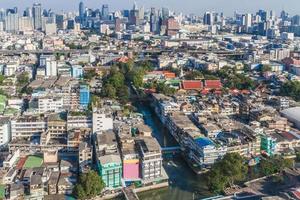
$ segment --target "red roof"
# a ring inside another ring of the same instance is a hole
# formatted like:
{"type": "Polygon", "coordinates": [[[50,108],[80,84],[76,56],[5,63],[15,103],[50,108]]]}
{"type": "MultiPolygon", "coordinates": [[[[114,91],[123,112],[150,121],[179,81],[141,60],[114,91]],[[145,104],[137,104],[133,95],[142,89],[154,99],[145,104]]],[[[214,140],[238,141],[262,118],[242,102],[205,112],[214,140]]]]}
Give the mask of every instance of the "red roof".
{"type": "Polygon", "coordinates": [[[20,159],[17,164],[16,167],[19,171],[20,170],[22,169],[24,164],[25,164],[27,158],[25,156],[24,158],[20,158],[20,159]]]}
{"type": "Polygon", "coordinates": [[[222,84],[220,80],[205,80],[205,87],[207,88],[214,89],[218,89],[222,87],[222,84]]]}
{"type": "Polygon", "coordinates": [[[172,72],[164,72],[165,79],[166,78],[175,78],[176,76],[176,74],[172,72]]]}
{"type": "Polygon", "coordinates": [[[127,63],[129,60],[130,59],[126,56],[122,56],[122,57],[116,59],[116,62],[127,63]]]}
{"type": "Polygon", "coordinates": [[[203,86],[202,81],[198,80],[185,80],[183,81],[182,82],[182,88],[186,90],[199,90],[203,88],[203,86]]]}

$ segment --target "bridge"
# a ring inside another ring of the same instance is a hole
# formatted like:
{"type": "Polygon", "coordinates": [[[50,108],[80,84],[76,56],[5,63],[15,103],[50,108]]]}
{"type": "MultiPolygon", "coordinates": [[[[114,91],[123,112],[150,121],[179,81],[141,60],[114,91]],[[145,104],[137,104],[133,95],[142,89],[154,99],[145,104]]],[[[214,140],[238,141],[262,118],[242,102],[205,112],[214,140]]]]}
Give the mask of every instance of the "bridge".
{"type": "Polygon", "coordinates": [[[124,187],[123,189],[122,187],[122,191],[126,199],[127,200],[139,200],[138,196],[137,195],[133,190],[133,189],[128,187],[124,187]]]}
{"type": "Polygon", "coordinates": [[[181,152],[181,150],[180,146],[175,146],[173,147],[165,147],[161,148],[163,156],[173,155],[177,154],[181,152]]]}

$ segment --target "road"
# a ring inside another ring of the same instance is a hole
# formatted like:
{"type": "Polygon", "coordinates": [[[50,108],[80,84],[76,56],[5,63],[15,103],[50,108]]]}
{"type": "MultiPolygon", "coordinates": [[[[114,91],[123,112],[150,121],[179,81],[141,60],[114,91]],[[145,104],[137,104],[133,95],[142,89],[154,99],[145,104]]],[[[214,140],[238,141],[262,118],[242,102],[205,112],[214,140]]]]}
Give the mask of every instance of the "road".
{"type": "Polygon", "coordinates": [[[85,49],[80,49],[60,50],[45,50],[39,49],[41,50],[0,50],[0,54],[5,55],[27,54],[46,54],[63,53],[61,54],[70,53],[78,53],[82,54],[91,52],[96,53],[102,53],[107,54],[111,53],[115,54],[132,52],[133,53],[155,54],[166,53],[173,53],[171,52],[178,53],[182,53],[201,54],[207,54],[212,53],[220,55],[229,56],[242,56],[247,54],[247,52],[243,51],[229,51],[219,50],[215,51],[203,50],[197,50],[177,49],[173,50],[167,49],[152,49],[146,50],[142,49],[116,50],[105,50],[85,49]]]}

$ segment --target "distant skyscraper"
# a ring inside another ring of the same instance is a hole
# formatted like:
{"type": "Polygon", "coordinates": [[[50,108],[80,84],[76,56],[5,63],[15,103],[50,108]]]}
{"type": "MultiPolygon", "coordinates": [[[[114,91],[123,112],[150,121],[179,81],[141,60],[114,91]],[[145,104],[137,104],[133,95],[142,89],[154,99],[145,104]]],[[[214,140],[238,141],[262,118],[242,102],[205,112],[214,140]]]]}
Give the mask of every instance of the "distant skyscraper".
{"type": "Polygon", "coordinates": [[[82,24],[84,20],[85,10],[84,3],[82,2],[80,2],[79,7],[79,15],[80,23],[82,24]]]}
{"type": "Polygon", "coordinates": [[[7,32],[11,32],[14,33],[18,31],[19,27],[19,15],[16,13],[8,13],[6,17],[5,18],[5,29],[7,32]]]}
{"type": "Polygon", "coordinates": [[[5,20],[6,12],[4,9],[0,9],[0,21],[4,21],[5,20]]]}
{"type": "Polygon", "coordinates": [[[299,26],[300,24],[300,16],[298,15],[296,15],[292,17],[291,21],[292,25],[294,25],[299,26]]]}
{"type": "Polygon", "coordinates": [[[104,4],[102,7],[102,19],[104,20],[108,20],[109,18],[109,8],[107,4],[104,4]]]}
{"type": "Polygon", "coordinates": [[[162,19],[165,20],[169,18],[170,14],[170,12],[168,8],[162,8],[162,19]]]}
{"type": "Polygon", "coordinates": [[[155,8],[151,8],[150,19],[150,28],[151,32],[156,33],[158,32],[159,28],[159,22],[157,13],[155,8]]]}
{"type": "Polygon", "coordinates": [[[269,12],[268,12],[264,10],[259,10],[257,14],[261,17],[261,21],[265,22],[266,21],[269,19],[269,12]]]}
{"type": "Polygon", "coordinates": [[[28,8],[26,8],[23,14],[24,17],[32,17],[32,10],[29,6],[28,8]]]}
{"type": "Polygon", "coordinates": [[[57,29],[62,30],[64,29],[64,15],[56,15],[56,21],[57,29]]]}
{"type": "Polygon", "coordinates": [[[252,26],[252,14],[248,13],[244,15],[243,14],[242,21],[242,25],[246,27],[247,27],[247,28],[252,26]]]}
{"type": "Polygon", "coordinates": [[[213,25],[214,24],[214,20],[213,13],[209,12],[207,12],[204,14],[203,23],[206,25],[213,25]]]}
{"type": "Polygon", "coordinates": [[[32,14],[33,12],[34,28],[36,30],[41,30],[42,28],[42,8],[40,3],[35,3],[34,5],[33,3],[32,14]]]}

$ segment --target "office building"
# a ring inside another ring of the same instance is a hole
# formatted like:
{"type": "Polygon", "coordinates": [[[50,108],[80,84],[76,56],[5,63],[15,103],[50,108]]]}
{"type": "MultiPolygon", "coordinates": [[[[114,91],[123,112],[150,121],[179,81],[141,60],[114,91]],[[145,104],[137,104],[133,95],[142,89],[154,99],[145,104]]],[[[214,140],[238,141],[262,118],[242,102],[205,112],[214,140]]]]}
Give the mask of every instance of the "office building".
{"type": "Polygon", "coordinates": [[[33,14],[34,28],[36,30],[41,30],[42,28],[42,8],[40,3],[35,3],[34,5],[33,3],[32,14],[33,14]]]}
{"type": "Polygon", "coordinates": [[[109,8],[107,4],[104,4],[102,7],[102,13],[101,11],[102,15],[102,18],[100,19],[104,20],[108,20],[109,18],[109,8]]]}
{"type": "Polygon", "coordinates": [[[32,31],[34,29],[33,24],[33,18],[25,16],[21,17],[19,19],[19,31],[25,32],[28,31],[32,31]]]}
{"type": "Polygon", "coordinates": [[[51,58],[47,58],[46,63],[46,76],[49,77],[53,76],[57,76],[57,63],[55,59],[51,58]]]}
{"type": "Polygon", "coordinates": [[[213,25],[214,23],[214,18],[213,13],[209,12],[207,12],[204,14],[203,23],[206,25],[213,25]]]}
{"type": "Polygon", "coordinates": [[[82,2],[80,2],[79,7],[79,15],[80,23],[82,26],[85,16],[85,10],[84,3],[82,2]]]}
{"type": "Polygon", "coordinates": [[[45,26],[45,31],[46,35],[51,35],[56,34],[57,30],[56,28],[56,24],[54,23],[46,23],[45,26]]]}
{"type": "Polygon", "coordinates": [[[6,17],[5,18],[5,28],[6,32],[9,32],[14,33],[18,32],[19,28],[19,15],[16,13],[8,13],[6,17]]]}

